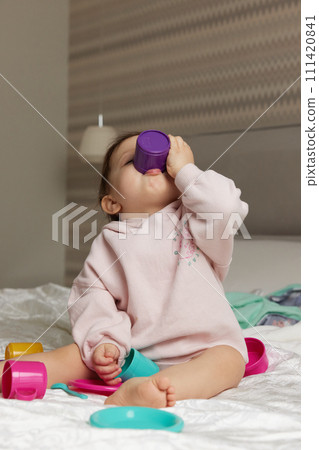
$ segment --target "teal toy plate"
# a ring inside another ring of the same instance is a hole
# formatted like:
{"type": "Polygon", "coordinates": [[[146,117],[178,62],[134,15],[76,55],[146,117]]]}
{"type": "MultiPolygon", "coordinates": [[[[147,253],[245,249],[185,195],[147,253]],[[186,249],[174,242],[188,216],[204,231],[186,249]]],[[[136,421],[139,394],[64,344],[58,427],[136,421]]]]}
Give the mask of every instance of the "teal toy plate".
{"type": "Polygon", "coordinates": [[[127,406],[129,407],[113,407],[97,411],[90,416],[90,425],[100,428],[119,428],[142,429],[148,429],[161,430],[175,432],[181,432],[184,426],[184,421],[177,415],[159,409],[151,408],[127,406]]]}

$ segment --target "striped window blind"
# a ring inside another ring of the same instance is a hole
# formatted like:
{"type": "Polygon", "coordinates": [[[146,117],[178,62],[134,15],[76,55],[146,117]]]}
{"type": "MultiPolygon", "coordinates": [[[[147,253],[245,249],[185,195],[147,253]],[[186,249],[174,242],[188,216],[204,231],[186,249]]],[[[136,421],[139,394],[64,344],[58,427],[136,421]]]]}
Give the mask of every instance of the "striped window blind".
{"type": "MultiPolygon", "coordinates": [[[[300,1],[296,0],[70,0],[69,98],[69,139],[75,145],[79,145],[84,129],[89,125],[96,125],[98,113],[103,112],[105,125],[111,125],[120,131],[124,130],[156,128],[174,134],[185,135],[222,132],[245,129],[273,103],[285,89],[300,76],[300,1]]],[[[299,81],[266,113],[258,127],[284,126],[300,123],[300,84],[299,81]]]]}

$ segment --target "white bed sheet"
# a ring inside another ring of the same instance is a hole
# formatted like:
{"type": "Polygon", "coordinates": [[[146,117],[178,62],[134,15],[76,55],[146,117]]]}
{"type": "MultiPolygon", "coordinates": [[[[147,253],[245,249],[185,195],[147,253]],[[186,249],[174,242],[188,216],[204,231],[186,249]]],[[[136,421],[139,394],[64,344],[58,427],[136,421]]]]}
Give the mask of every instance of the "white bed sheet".
{"type": "MultiPolygon", "coordinates": [[[[264,374],[244,378],[237,389],[228,390],[209,400],[187,400],[177,402],[175,407],[165,409],[182,417],[185,423],[184,430],[179,434],[162,431],[99,429],[90,426],[88,421],[91,414],[104,407],[104,396],[90,394],[88,401],[73,397],[61,391],[47,390],[44,399],[27,402],[0,398],[0,448],[11,449],[31,448],[36,449],[56,448],[71,449],[154,449],[180,449],[185,450],[210,449],[274,449],[279,450],[300,448],[300,324],[284,328],[265,326],[243,330],[245,335],[259,338],[265,343],[270,363],[268,371],[264,374]]],[[[44,332],[40,340],[46,351],[72,342],[66,306],[70,289],[50,283],[31,289],[0,289],[0,359],[4,358],[5,347],[10,342],[34,341],[44,332]]]]}

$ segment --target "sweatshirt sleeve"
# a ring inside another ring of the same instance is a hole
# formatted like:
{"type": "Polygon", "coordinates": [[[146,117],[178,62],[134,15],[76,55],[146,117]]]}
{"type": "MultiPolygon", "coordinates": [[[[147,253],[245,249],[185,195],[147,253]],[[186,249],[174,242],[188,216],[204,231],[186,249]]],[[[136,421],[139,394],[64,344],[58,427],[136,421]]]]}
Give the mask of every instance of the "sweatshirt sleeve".
{"type": "Polygon", "coordinates": [[[222,282],[225,279],[232,259],[234,235],[244,220],[248,213],[248,204],[240,199],[241,191],[237,188],[232,180],[212,170],[203,171],[192,163],[188,163],[178,172],[175,178],[175,183],[180,192],[183,194],[181,198],[184,210],[181,214],[190,213],[188,223],[189,229],[195,243],[206,255],[209,259],[214,269],[222,282]]]}
{"type": "Polygon", "coordinates": [[[102,251],[107,252],[107,246],[103,244],[103,238],[100,234],[93,243],[89,254],[80,273],[73,282],[68,302],[68,309],[72,330],[72,335],[80,350],[82,358],[87,367],[93,370],[92,357],[94,351],[97,346],[103,343],[111,343],[117,346],[120,352],[119,363],[121,366],[124,359],[128,354],[131,348],[131,322],[128,314],[124,311],[118,309],[115,300],[107,288],[104,284],[102,275],[110,268],[115,257],[109,254],[108,258],[102,257],[102,251]]]}

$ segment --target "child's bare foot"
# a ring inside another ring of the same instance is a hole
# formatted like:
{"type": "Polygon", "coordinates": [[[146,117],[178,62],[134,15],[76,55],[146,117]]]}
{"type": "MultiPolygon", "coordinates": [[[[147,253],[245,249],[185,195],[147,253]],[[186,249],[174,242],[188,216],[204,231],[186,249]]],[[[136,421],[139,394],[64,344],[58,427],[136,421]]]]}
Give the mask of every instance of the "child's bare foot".
{"type": "Polygon", "coordinates": [[[116,392],[106,399],[105,404],[121,406],[140,406],[156,408],[162,408],[175,406],[176,401],[175,390],[173,386],[172,386],[168,377],[159,373],[150,377],[138,377],[127,380],[116,392]]]}

